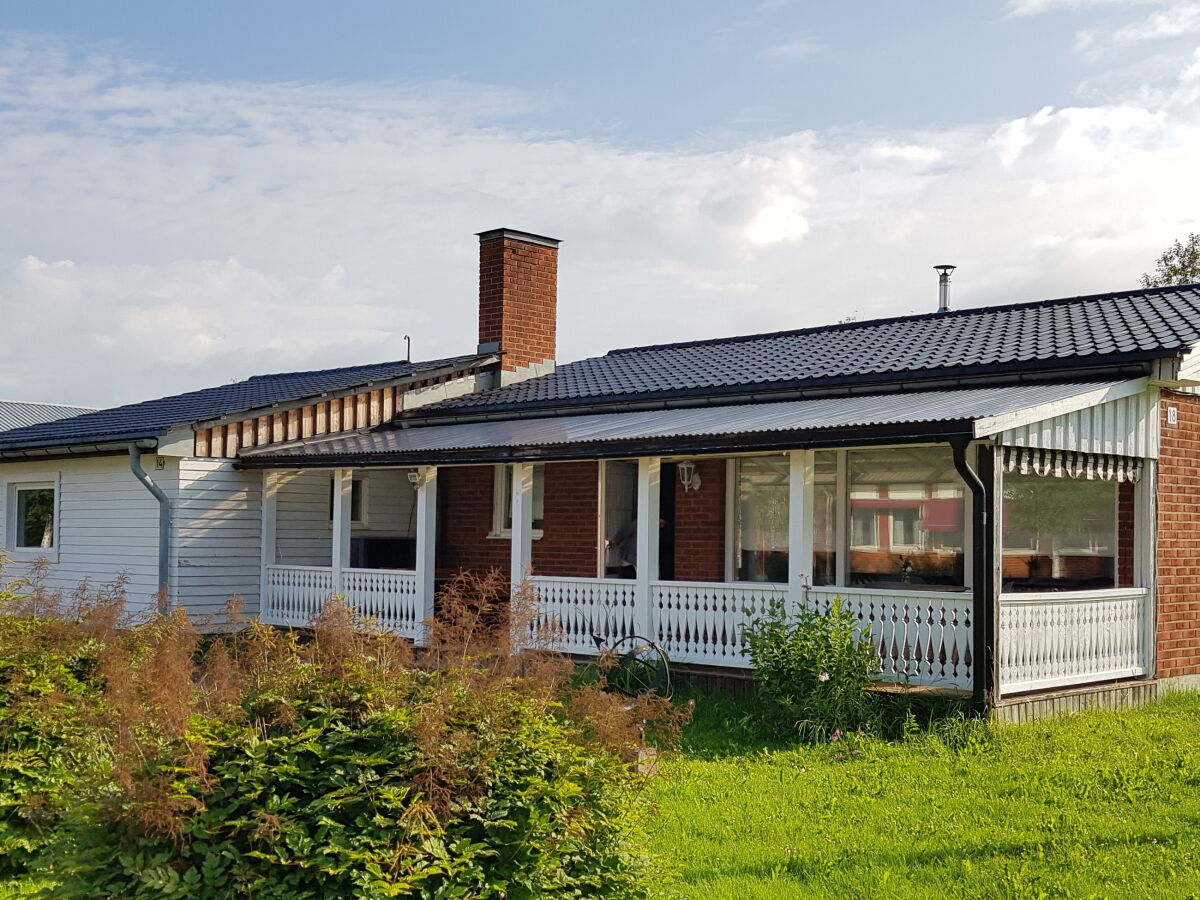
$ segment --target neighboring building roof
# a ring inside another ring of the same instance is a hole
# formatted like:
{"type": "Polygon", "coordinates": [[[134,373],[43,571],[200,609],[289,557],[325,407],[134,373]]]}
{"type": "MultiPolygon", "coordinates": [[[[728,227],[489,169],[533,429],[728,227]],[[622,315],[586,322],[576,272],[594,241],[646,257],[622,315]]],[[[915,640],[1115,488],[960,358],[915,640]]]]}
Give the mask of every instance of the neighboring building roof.
{"type": "Polygon", "coordinates": [[[558,366],[553,373],[502,388],[458,397],[421,410],[421,415],[509,412],[551,407],[574,407],[690,396],[710,396],[845,384],[875,384],[920,377],[943,377],[1108,365],[1174,355],[1200,339],[1200,284],[917,315],[750,336],[614,350],[607,355],[558,366]]]}
{"type": "Polygon", "coordinates": [[[0,450],[129,440],[162,436],[173,426],[211,420],[225,415],[262,409],[277,403],[301,399],[443,369],[462,368],[492,357],[472,355],[422,362],[400,361],[323,370],[256,376],[243,381],[154,400],[92,412],[70,418],[0,433],[0,450]]]}
{"type": "Polygon", "coordinates": [[[676,452],[697,452],[844,442],[851,431],[870,429],[876,438],[887,429],[897,437],[935,439],[957,434],[971,439],[1003,419],[1007,428],[1023,411],[1041,418],[1048,403],[1062,406],[1077,397],[1089,402],[1098,394],[1120,388],[1124,382],[1015,385],[823,398],[735,405],[474,422],[422,427],[384,426],[367,433],[309,439],[290,445],[243,452],[239,466],[264,468],[307,464],[325,466],[387,460],[401,464],[424,464],[623,455],[662,442],[676,452]]]}
{"type": "Polygon", "coordinates": [[[68,406],[58,404],[0,400],[0,432],[63,419],[94,411],[93,408],[68,406]]]}

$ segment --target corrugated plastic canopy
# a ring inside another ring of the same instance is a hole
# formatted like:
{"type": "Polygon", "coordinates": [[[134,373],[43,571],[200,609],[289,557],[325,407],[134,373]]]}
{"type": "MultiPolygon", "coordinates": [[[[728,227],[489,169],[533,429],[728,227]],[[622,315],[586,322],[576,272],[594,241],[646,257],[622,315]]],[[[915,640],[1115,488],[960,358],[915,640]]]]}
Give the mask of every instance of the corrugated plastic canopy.
{"type": "Polygon", "coordinates": [[[913,426],[907,436],[915,438],[954,434],[978,436],[977,422],[1008,421],[1021,412],[1095,403],[1099,398],[1144,387],[1144,381],[1008,386],[837,397],[729,406],[717,406],[408,427],[385,426],[371,432],[308,441],[243,453],[240,466],[259,468],[347,464],[427,464],[519,458],[579,458],[660,443],[680,453],[706,448],[717,449],[741,438],[759,447],[789,441],[801,446],[852,430],[863,438],[903,436],[904,426],[913,426]]]}

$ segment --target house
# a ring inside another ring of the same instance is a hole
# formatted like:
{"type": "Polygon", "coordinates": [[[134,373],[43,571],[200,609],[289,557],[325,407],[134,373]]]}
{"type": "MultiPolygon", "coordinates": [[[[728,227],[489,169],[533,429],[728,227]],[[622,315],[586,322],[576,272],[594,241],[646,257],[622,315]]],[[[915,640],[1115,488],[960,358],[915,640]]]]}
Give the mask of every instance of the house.
{"type": "Polygon", "coordinates": [[[94,410],[84,407],[66,406],[58,404],[0,400],[0,432],[83,414],[94,410]]]}
{"type": "Polygon", "coordinates": [[[474,353],[453,359],[279,375],[0,434],[6,545],[15,559],[49,554],[61,582],[128,570],[133,596],[148,599],[162,585],[171,601],[208,615],[235,591],[269,623],[303,626],[332,593],[417,641],[434,606],[437,581],[461,569],[501,568],[537,588],[541,621],[555,624],[561,648],[584,656],[630,632],[651,636],[678,665],[744,672],[743,626],[774,601],[826,610],[837,597],[867,628],[886,680],[969,691],[982,703],[1049,703],[1047,691],[1122,702],[1200,677],[1200,569],[1192,523],[1200,513],[1200,378],[1200,286],[1153,289],[910,316],[724,339],[628,348],[576,362],[555,364],[557,240],[501,228],[480,234],[479,342],[474,353]],[[21,512],[35,495],[54,509],[53,526],[21,512]]]}

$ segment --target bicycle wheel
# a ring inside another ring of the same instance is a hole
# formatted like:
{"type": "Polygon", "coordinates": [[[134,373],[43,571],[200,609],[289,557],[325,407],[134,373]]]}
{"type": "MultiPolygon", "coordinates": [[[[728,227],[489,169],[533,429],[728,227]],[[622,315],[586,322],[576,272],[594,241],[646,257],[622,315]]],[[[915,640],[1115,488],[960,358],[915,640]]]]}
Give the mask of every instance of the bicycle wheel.
{"type": "Polygon", "coordinates": [[[611,649],[617,665],[608,673],[607,679],[610,686],[622,693],[631,696],[651,692],[667,698],[671,693],[669,659],[663,648],[652,641],[637,635],[628,635],[612,645],[611,649]]]}

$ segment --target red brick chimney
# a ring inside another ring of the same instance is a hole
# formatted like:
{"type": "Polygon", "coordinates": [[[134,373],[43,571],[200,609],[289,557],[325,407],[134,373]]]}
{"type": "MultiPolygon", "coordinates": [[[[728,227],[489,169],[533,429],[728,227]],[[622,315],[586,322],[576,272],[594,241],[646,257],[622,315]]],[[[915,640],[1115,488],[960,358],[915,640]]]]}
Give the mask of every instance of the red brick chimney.
{"type": "Polygon", "coordinates": [[[478,233],[480,248],[479,308],[479,352],[502,352],[501,370],[510,372],[554,360],[556,353],[557,262],[559,240],[505,228],[478,233]]]}

